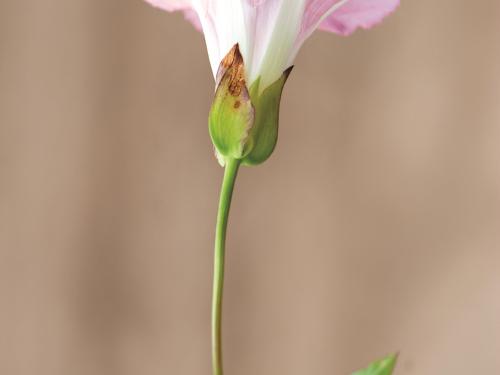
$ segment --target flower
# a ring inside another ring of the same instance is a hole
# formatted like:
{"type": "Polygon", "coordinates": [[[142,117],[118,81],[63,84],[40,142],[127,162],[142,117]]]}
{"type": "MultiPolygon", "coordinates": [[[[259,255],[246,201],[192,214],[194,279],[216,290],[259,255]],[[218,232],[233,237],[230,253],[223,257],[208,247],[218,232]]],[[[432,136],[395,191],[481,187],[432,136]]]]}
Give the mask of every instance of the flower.
{"type": "Polygon", "coordinates": [[[289,74],[294,60],[300,48],[310,35],[318,28],[348,36],[358,28],[369,28],[379,22],[399,5],[399,0],[145,0],[153,5],[168,11],[183,11],[187,19],[204,33],[210,61],[216,84],[215,95],[209,117],[209,130],[219,162],[224,165],[233,159],[247,165],[257,165],[267,160],[274,150],[278,138],[279,109],[282,90],[289,74]]]}
{"type": "Polygon", "coordinates": [[[183,11],[186,17],[199,29],[204,33],[214,78],[221,62],[234,45],[238,44],[245,64],[246,80],[250,85],[260,77],[260,87],[261,91],[279,79],[285,70],[291,66],[300,48],[308,37],[318,28],[344,35],[349,35],[360,27],[366,29],[378,23],[399,6],[399,0],[145,0],[153,5],[168,11],[183,11]]]}
{"type": "MultiPolygon", "coordinates": [[[[183,11],[187,19],[204,33],[216,88],[208,120],[209,131],[219,163],[225,168],[219,203],[215,240],[214,273],[212,308],[212,361],[213,375],[223,375],[221,329],[225,247],[228,218],[235,181],[240,165],[258,165],[267,160],[274,150],[278,136],[279,112],[282,90],[291,71],[293,62],[300,48],[308,37],[318,28],[344,35],[350,34],[358,28],[369,28],[379,22],[399,5],[399,0],[145,0],[153,5],[168,11],[183,11]]],[[[391,356],[373,364],[365,370],[355,373],[359,375],[379,370],[388,375],[392,373],[397,357],[391,356]]]]}

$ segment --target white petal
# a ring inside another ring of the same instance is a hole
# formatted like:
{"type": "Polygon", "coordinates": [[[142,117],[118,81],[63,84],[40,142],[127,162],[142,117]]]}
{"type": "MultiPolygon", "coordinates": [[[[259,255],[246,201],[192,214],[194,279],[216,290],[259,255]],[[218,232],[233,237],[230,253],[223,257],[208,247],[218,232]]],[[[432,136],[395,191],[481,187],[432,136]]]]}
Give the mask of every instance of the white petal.
{"type": "Polygon", "coordinates": [[[255,12],[253,33],[255,34],[252,63],[249,72],[249,78],[251,82],[260,76],[261,80],[261,88],[265,88],[270,84],[276,81],[291,64],[290,58],[296,38],[299,33],[305,4],[305,0],[267,0],[254,7],[255,12]]]}
{"type": "Polygon", "coordinates": [[[203,0],[193,0],[193,6],[198,13],[205,36],[212,70],[215,75],[222,59],[236,43],[239,43],[240,50],[244,58],[248,81],[250,85],[260,76],[261,90],[277,80],[290,65],[294,45],[300,30],[306,0],[219,0],[215,1],[203,0]]]}
{"type": "Polygon", "coordinates": [[[242,3],[238,0],[220,0],[216,1],[202,0],[193,0],[193,5],[199,16],[206,42],[211,66],[215,78],[220,63],[223,58],[236,43],[240,43],[240,50],[245,57],[248,53],[248,49],[247,34],[245,24],[245,15],[243,11],[242,3]]]}

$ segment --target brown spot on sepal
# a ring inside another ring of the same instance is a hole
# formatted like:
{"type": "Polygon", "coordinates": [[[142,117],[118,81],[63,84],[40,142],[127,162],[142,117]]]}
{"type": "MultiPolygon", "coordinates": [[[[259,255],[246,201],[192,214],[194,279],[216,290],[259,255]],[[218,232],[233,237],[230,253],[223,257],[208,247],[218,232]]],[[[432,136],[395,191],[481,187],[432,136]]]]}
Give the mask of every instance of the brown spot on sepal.
{"type": "Polygon", "coordinates": [[[241,103],[239,100],[236,100],[233,106],[236,110],[237,109],[240,107],[241,103]]]}
{"type": "Polygon", "coordinates": [[[216,78],[216,89],[220,84],[222,79],[229,70],[230,76],[228,80],[228,89],[229,93],[233,96],[239,96],[244,88],[246,89],[245,73],[243,56],[242,56],[239,48],[239,44],[235,44],[221,62],[219,66],[216,78]]]}

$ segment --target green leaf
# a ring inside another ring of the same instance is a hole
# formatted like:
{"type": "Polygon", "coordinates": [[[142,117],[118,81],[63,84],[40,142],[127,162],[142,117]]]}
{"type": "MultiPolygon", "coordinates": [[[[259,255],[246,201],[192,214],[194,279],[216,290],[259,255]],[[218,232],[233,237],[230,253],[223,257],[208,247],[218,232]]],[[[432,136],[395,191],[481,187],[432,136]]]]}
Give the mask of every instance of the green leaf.
{"type": "Polygon", "coordinates": [[[351,375],[392,375],[397,359],[397,354],[393,354],[383,359],[376,361],[366,368],[362,370],[356,372],[351,375]]]}

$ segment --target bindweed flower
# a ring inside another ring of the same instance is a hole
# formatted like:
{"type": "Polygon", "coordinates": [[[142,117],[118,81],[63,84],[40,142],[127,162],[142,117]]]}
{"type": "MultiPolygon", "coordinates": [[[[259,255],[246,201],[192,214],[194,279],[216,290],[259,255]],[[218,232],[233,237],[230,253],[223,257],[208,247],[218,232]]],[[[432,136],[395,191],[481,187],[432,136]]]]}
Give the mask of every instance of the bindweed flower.
{"type": "Polygon", "coordinates": [[[344,35],[350,34],[358,28],[369,28],[379,22],[399,5],[399,0],[146,0],[152,4],[168,11],[182,10],[193,24],[204,32],[212,70],[215,78],[221,61],[235,44],[239,45],[245,64],[247,80],[250,86],[259,76],[261,81],[261,91],[278,79],[286,69],[291,66],[300,48],[307,38],[318,28],[344,35]]]}
{"type": "MultiPolygon", "coordinates": [[[[278,137],[279,109],[282,91],[300,47],[315,30],[321,29],[348,36],[358,28],[369,28],[379,22],[399,5],[399,0],[145,0],[150,3],[167,11],[183,11],[186,17],[204,34],[215,82],[215,94],[209,117],[209,130],[219,161],[225,168],[219,204],[215,239],[214,282],[212,305],[212,358],[214,375],[223,375],[221,331],[222,297],[224,274],[225,240],[232,194],[240,164],[256,165],[265,161],[273,151],[278,137]]],[[[391,356],[356,374],[391,375],[396,357],[391,356]]]]}
{"type": "Polygon", "coordinates": [[[266,160],[273,151],[277,138],[279,105],[282,89],[298,51],[309,36],[318,28],[344,35],[350,34],[360,27],[366,29],[378,23],[398,6],[400,0],[145,0],[167,11],[183,11],[186,17],[204,34],[211,66],[216,82],[216,94],[209,121],[210,132],[220,162],[224,165],[226,158],[236,158],[246,164],[258,164],[266,160]]]}

